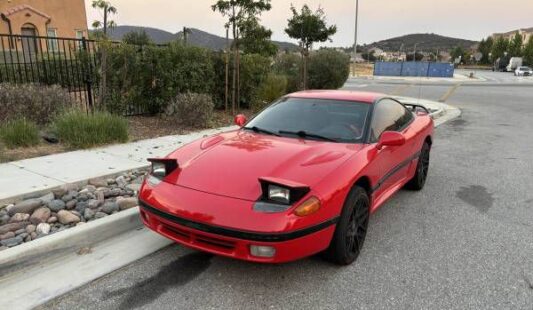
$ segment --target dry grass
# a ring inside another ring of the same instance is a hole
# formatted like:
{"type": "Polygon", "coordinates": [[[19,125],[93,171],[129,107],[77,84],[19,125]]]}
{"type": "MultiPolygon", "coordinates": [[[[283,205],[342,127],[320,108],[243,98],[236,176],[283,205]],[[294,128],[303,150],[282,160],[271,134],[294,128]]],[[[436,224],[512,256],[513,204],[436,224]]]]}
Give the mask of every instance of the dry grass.
{"type": "MultiPolygon", "coordinates": [[[[357,63],[355,66],[356,72],[356,76],[373,76],[374,68],[374,64],[370,63],[357,63]]],[[[354,64],[352,62],[351,67],[350,74],[353,75],[354,64]]]]}
{"type": "Polygon", "coordinates": [[[52,154],[61,153],[66,151],[68,149],[64,146],[59,144],[44,144],[44,143],[36,146],[30,147],[19,148],[11,149],[6,149],[0,146],[0,163],[3,163],[12,161],[16,161],[24,159],[44,156],[52,154]]]}

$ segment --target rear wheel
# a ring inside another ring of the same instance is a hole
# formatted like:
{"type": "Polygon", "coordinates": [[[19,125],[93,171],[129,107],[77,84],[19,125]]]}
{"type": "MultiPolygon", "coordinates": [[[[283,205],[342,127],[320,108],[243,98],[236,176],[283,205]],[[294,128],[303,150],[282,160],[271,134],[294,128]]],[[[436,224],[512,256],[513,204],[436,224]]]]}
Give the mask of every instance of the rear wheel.
{"type": "Polygon", "coordinates": [[[354,262],[361,252],[366,236],[369,221],[370,209],[370,203],[369,198],[366,192],[363,188],[356,186],[351,191],[346,201],[344,206],[332,240],[329,247],[325,252],[326,258],[334,263],[341,265],[348,265],[354,262]]]}
{"type": "Polygon", "coordinates": [[[430,156],[430,146],[426,141],[422,148],[417,166],[415,175],[405,186],[406,189],[415,190],[421,190],[424,188],[427,178],[429,170],[430,156]]]}

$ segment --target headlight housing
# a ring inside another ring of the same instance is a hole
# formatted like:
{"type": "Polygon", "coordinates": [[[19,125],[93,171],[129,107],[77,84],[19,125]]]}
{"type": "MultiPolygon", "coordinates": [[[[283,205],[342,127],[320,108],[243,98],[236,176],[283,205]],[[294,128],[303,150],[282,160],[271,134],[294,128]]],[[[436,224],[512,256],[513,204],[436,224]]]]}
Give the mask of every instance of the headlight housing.
{"type": "Polygon", "coordinates": [[[148,178],[150,185],[154,186],[158,184],[167,176],[179,167],[176,159],[148,159],[148,161],[152,163],[150,174],[148,178]]]}
{"type": "Polygon", "coordinates": [[[262,194],[259,200],[254,205],[254,210],[258,212],[269,213],[277,213],[286,211],[293,205],[302,199],[310,190],[308,186],[291,181],[272,178],[260,178],[259,180],[261,184],[262,194]]]}

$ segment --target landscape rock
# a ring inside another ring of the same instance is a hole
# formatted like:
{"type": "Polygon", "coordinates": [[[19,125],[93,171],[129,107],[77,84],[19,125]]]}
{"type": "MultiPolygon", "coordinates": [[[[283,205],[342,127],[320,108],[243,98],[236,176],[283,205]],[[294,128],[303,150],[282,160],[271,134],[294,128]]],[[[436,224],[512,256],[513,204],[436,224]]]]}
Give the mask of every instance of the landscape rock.
{"type": "Polygon", "coordinates": [[[34,232],[30,234],[30,236],[32,239],[32,240],[37,238],[37,234],[38,233],[34,232]]]}
{"type": "Polygon", "coordinates": [[[0,235],[2,235],[8,232],[14,232],[25,227],[31,223],[28,222],[19,222],[15,223],[10,223],[0,226],[0,235]]]}
{"type": "Polygon", "coordinates": [[[75,184],[64,184],[66,185],[62,185],[61,187],[54,190],[52,192],[57,200],[58,199],[59,199],[71,191],[78,191],[79,189],[79,187],[75,184]]]}
{"type": "Polygon", "coordinates": [[[123,198],[125,199],[120,199],[116,201],[117,205],[118,205],[120,210],[125,210],[139,206],[138,205],[138,199],[136,198],[123,198]]]}
{"type": "Polygon", "coordinates": [[[88,184],[94,186],[98,188],[99,187],[106,187],[108,186],[108,182],[104,179],[100,178],[96,178],[88,181],[88,184]]]}
{"type": "Polygon", "coordinates": [[[102,203],[105,201],[105,196],[104,191],[100,190],[98,190],[95,192],[96,196],[96,200],[97,200],[102,203]]]}
{"type": "Polygon", "coordinates": [[[67,202],[65,207],[67,210],[71,210],[75,208],[78,202],[76,199],[72,199],[74,200],[71,200],[67,202]]]}
{"type": "Polygon", "coordinates": [[[109,215],[107,214],[102,212],[98,212],[96,213],[94,218],[97,219],[103,218],[109,215]]]}
{"type": "Polygon", "coordinates": [[[29,234],[30,234],[36,231],[36,225],[30,224],[32,225],[28,225],[26,228],[26,232],[29,234]]]}
{"type": "Polygon", "coordinates": [[[0,225],[2,225],[8,223],[10,219],[10,216],[6,214],[0,217],[0,225]]]}
{"type": "Polygon", "coordinates": [[[28,235],[24,240],[24,242],[28,242],[32,241],[32,239],[30,235],[28,233],[28,235]]]}
{"type": "Polygon", "coordinates": [[[92,220],[95,216],[95,211],[91,210],[93,209],[88,208],[87,207],[84,211],[83,215],[84,217],[87,221],[92,220]]]}
{"type": "Polygon", "coordinates": [[[37,224],[36,230],[35,232],[37,236],[44,235],[48,235],[50,232],[51,228],[50,224],[46,223],[42,223],[38,225],[37,224]]]}
{"type": "Polygon", "coordinates": [[[13,233],[15,233],[15,235],[19,235],[25,233],[25,229],[24,228],[20,228],[22,229],[17,230],[13,233]]]}
{"type": "Polygon", "coordinates": [[[12,238],[13,238],[17,235],[13,232],[7,232],[6,234],[0,235],[0,240],[4,240],[12,238]]]}
{"type": "Polygon", "coordinates": [[[119,176],[119,177],[115,179],[116,183],[119,187],[125,187],[127,184],[126,178],[123,176],[119,176]]]}
{"type": "Polygon", "coordinates": [[[37,225],[41,223],[46,223],[50,217],[51,216],[51,212],[49,208],[40,208],[36,210],[35,210],[31,216],[30,221],[33,225],[37,225]]]}
{"type": "Polygon", "coordinates": [[[112,213],[120,210],[118,204],[114,202],[105,202],[101,209],[101,212],[103,212],[107,214],[112,214],[112,213]]]}
{"type": "Polygon", "coordinates": [[[58,220],[56,216],[52,216],[48,219],[47,223],[52,224],[57,222],[58,220]]]}
{"type": "Polygon", "coordinates": [[[64,201],[62,200],[56,199],[58,200],[54,200],[49,203],[48,206],[49,209],[54,212],[58,212],[66,208],[66,205],[64,201]]]}
{"type": "Polygon", "coordinates": [[[17,213],[13,215],[9,221],[9,223],[21,222],[28,221],[30,217],[30,215],[25,213],[17,213]]]}
{"type": "Polygon", "coordinates": [[[53,193],[51,192],[47,194],[38,198],[39,199],[41,200],[43,205],[47,205],[49,203],[53,200],[55,199],[55,197],[53,193]]]}
{"type": "Polygon", "coordinates": [[[62,210],[58,212],[57,216],[58,220],[60,223],[65,225],[72,224],[80,222],[80,218],[71,212],[64,210],[62,210]]]}
{"type": "Polygon", "coordinates": [[[87,203],[87,207],[92,209],[96,209],[101,206],[103,202],[98,200],[89,200],[87,203]]]}
{"type": "Polygon", "coordinates": [[[0,241],[0,243],[2,246],[9,247],[13,247],[18,245],[22,243],[23,243],[23,238],[19,237],[21,236],[16,236],[16,237],[0,241]]]}
{"type": "Polygon", "coordinates": [[[88,206],[88,203],[86,202],[78,202],[76,205],[76,206],[75,210],[81,214],[83,214],[85,210],[88,206]]]}
{"type": "Polygon", "coordinates": [[[42,205],[42,201],[40,199],[34,198],[36,199],[31,199],[25,200],[19,203],[18,203],[11,208],[8,209],[8,213],[11,217],[17,213],[23,213],[30,214],[42,205]]]}
{"type": "Polygon", "coordinates": [[[67,194],[61,197],[61,200],[66,203],[66,202],[77,199],[78,193],[79,192],[73,191],[69,191],[67,194]]]}
{"type": "Polygon", "coordinates": [[[130,184],[126,186],[126,188],[134,192],[139,192],[141,187],[141,184],[130,184]]]}
{"type": "Polygon", "coordinates": [[[20,238],[25,239],[29,236],[29,234],[25,232],[23,233],[22,233],[16,236],[22,237],[20,238]]]}

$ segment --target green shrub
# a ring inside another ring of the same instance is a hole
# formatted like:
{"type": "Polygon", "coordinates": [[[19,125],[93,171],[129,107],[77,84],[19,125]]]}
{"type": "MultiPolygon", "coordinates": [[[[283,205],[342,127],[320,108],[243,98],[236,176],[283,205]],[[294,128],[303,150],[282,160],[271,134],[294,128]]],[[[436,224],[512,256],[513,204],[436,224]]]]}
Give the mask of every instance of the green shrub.
{"type": "Polygon", "coordinates": [[[165,113],[166,116],[176,120],[182,124],[193,127],[208,127],[212,121],[214,106],[211,96],[204,94],[185,93],[181,94],[178,94],[175,98],[167,107],[165,113]]]}
{"type": "Polygon", "coordinates": [[[240,108],[250,108],[256,97],[258,89],[271,71],[271,59],[257,54],[241,55],[240,78],[240,108]]]}
{"type": "Polygon", "coordinates": [[[75,110],[63,114],[58,117],[54,123],[54,128],[61,142],[66,144],[72,148],[87,148],[99,145],[114,143],[122,143],[128,141],[128,121],[122,117],[103,112],[96,112],[92,114],[88,114],[82,111],[75,110]]]}
{"type": "Polygon", "coordinates": [[[67,91],[58,86],[41,86],[33,84],[25,84],[17,85],[4,83],[0,85],[0,121],[3,122],[10,120],[21,118],[25,118],[39,124],[45,124],[49,122],[64,109],[73,104],[71,97],[67,91]]]}
{"type": "Polygon", "coordinates": [[[274,64],[274,72],[278,74],[284,74],[287,78],[287,92],[290,93],[295,92],[301,89],[302,60],[301,56],[296,54],[290,53],[292,54],[283,54],[277,57],[274,64]]]}
{"type": "Polygon", "coordinates": [[[349,76],[349,68],[350,60],[348,55],[331,49],[323,49],[311,54],[308,66],[308,85],[310,89],[337,89],[343,86],[346,82],[349,76]]]}
{"type": "Polygon", "coordinates": [[[0,129],[0,137],[3,142],[8,148],[25,147],[37,145],[39,142],[39,136],[38,129],[34,122],[22,118],[6,122],[0,129]]]}
{"type": "Polygon", "coordinates": [[[258,89],[257,96],[252,105],[252,109],[257,112],[263,109],[274,101],[286,94],[287,90],[287,77],[284,75],[279,75],[270,73],[258,89]]]}
{"type": "Polygon", "coordinates": [[[154,114],[161,113],[177,93],[191,92],[196,93],[211,93],[213,89],[213,82],[215,75],[211,51],[201,48],[183,45],[179,43],[172,43],[167,46],[159,46],[149,45],[143,47],[125,44],[116,45],[109,48],[107,60],[108,64],[107,77],[106,108],[112,112],[130,114],[139,111],[154,114]]]}

